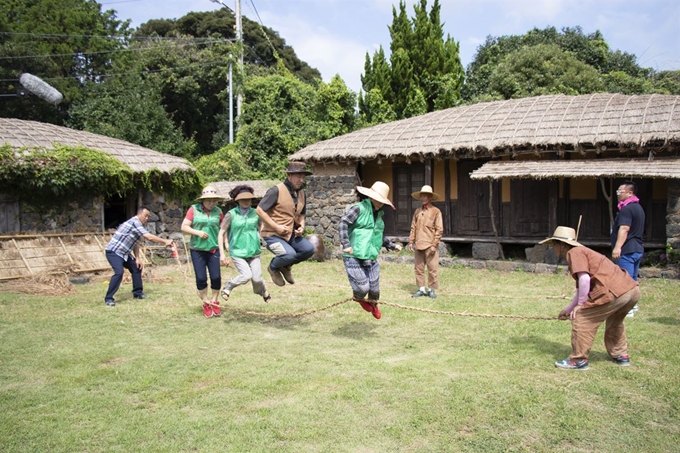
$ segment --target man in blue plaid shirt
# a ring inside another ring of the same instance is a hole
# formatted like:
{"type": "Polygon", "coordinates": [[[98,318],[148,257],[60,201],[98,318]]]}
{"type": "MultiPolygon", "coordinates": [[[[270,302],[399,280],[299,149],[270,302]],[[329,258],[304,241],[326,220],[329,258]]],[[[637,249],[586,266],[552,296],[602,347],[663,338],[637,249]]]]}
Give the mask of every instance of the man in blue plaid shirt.
{"type": "Polygon", "coordinates": [[[137,215],[120,225],[106,247],[106,256],[113,269],[114,274],[111,278],[105,300],[106,306],[115,306],[114,296],[119,288],[123,278],[124,268],[130,270],[133,286],[133,298],[138,299],[144,299],[149,297],[143,291],[142,274],[143,262],[137,260],[139,256],[139,241],[142,237],[152,242],[161,243],[169,247],[174,243],[169,239],[163,239],[148,232],[144,227],[150,216],[150,210],[144,206],[140,206],[137,211],[137,215]]]}

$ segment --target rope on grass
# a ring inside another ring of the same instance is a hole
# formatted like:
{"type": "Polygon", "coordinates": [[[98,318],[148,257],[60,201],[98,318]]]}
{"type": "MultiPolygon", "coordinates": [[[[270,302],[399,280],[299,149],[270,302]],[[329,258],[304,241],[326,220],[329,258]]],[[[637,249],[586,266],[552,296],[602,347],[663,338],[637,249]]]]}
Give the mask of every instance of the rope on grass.
{"type": "Polygon", "coordinates": [[[484,314],[461,312],[450,312],[409,306],[388,302],[376,301],[376,303],[401,309],[428,313],[433,314],[467,317],[492,318],[507,318],[514,319],[537,320],[558,320],[558,317],[536,316],[513,315],[507,314],[484,314]]]}
{"type": "MultiPolygon", "coordinates": [[[[421,312],[435,314],[465,317],[494,318],[503,318],[533,320],[559,320],[555,317],[494,314],[482,314],[462,312],[451,312],[407,306],[390,302],[366,300],[368,302],[380,304],[396,308],[421,312]]],[[[220,308],[230,310],[236,313],[277,319],[288,318],[296,318],[317,313],[356,300],[352,298],[348,298],[322,307],[301,312],[291,313],[272,313],[248,311],[221,305],[220,308]]]]}
{"type": "MultiPolygon", "coordinates": [[[[258,312],[239,309],[223,305],[219,305],[220,308],[229,310],[239,314],[279,319],[288,318],[297,318],[313,314],[344,304],[354,300],[350,298],[321,307],[301,312],[289,313],[276,313],[258,312]]],[[[207,303],[211,305],[216,305],[209,302],[207,303]]]]}

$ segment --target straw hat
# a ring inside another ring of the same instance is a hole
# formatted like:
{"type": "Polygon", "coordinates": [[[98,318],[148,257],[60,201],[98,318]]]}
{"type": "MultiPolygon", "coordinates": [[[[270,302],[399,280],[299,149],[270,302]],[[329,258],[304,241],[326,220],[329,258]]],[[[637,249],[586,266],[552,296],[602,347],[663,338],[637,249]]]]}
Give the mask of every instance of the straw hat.
{"type": "Polygon", "coordinates": [[[202,200],[211,199],[215,200],[224,198],[220,196],[216,189],[212,186],[206,186],[203,190],[201,196],[196,199],[198,200],[202,200]]]}
{"type": "Polygon", "coordinates": [[[361,186],[357,186],[356,190],[360,193],[376,201],[390,206],[396,210],[396,209],[392,203],[388,198],[389,192],[389,186],[383,182],[377,180],[370,188],[366,188],[361,186]]]}
{"type": "Polygon", "coordinates": [[[302,173],[306,175],[311,175],[312,173],[313,172],[307,170],[304,162],[296,161],[292,161],[291,163],[290,161],[288,168],[286,169],[286,173],[291,174],[302,173]]]}
{"type": "Polygon", "coordinates": [[[582,246],[582,244],[578,243],[576,233],[574,229],[569,227],[558,226],[555,231],[552,237],[547,238],[544,240],[539,242],[539,244],[543,244],[549,242],[555,241],[559,241],[563,242],[572,246],[582,246]]]}
{"type": "Polygon", "coordinates": [[[254,194],[248,191],[241,191],[234,199],[234,201],[237,201],[245,199],[253,199],[257,198],[254,194]]]}
{"type": "Polygon", "coordinates": [[[420,191],[412,193],[412,197],[416,199],[419,199],[422,194],[430,194],[432,198],[431,197],[432,201],[436,201],[440,199],[440,197],[438,194],[434,193],[432,187],[428,185],[423,185],[420,191]]]}

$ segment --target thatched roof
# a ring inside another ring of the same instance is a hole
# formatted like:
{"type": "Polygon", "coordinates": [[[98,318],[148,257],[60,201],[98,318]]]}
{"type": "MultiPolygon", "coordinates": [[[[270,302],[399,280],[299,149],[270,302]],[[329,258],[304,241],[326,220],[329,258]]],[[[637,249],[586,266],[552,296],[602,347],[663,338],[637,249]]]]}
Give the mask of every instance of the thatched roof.
{"type": "Polygon", "coordinates": [[[577,96],[553,95],[489,102],[446,109],[411,118],[371,127],[313,144],[290,156],[290,160],[319,161],[375,159],[376,158],[454,156],[474,157],[478,155],[510,154],[516,151],[554,149],[576,150],[609,148],[654,149],[680,146],[680,96],[660,95],[645,95],[631,96],[607,93],[577,96]]]}
{"type": "Polygon", "coordinates": [[[627,178],[639,177],[652,178],[680,178],[680,158],[657,158],[653,160],[643,159],[601,159],[579,160],[551,160],[529,161],[489,161],[470,174],[471,179],[531,178],[535,179],[580,178],[616,177],[627,178]]]}
{"type": "Polygon", "coordinates": [[[225,201],[230,201],[229,192],[236,186],[244,184],[253,187],[256,198],[263,198],[268,189],[279,183],[281,181],[269,180],[251,180],[249,181],[222,181],[210,183],[213,187],[215,187],[219,194],[225,198],[225,201]]]}
{"type": "Polygon", "coordinates": [[[128,166],[134,172],[144,172],[155,168],[164,172],[171,172],[177,170],[195,170],[186,159],[162,153],[121,140],[100,135],[45,123],[7,118],[0,118],[0,145],[8,144],[14,149],[26,148],[30,149],[37,148],[52,149],[57,144],[68,146],[79,146],[104,151],[128,166]]]}

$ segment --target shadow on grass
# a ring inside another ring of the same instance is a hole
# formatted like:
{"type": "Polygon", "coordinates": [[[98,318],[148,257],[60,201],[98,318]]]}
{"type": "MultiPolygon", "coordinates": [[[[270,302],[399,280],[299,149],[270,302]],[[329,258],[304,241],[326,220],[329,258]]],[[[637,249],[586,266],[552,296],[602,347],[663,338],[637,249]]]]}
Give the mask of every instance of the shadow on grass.
{"type": "Polygon", "coordinates": [[[332,334],[336,336],[359,340],[376,337],[375,330],[376,326],[375,323],[367,322],[350,322],[333,331],[332,334]]]}
{"type": "Polygon", "coordinates": [[[649,318],[648,320],[652,322],[669,325],[680,325],[680,319],[671,317],[659,317],[655,318],[649,318]]]}
{"type": "Polygon", "coordinates": [[[265,316],[261,316],[243,313],[233,312],[223,312],[222,317],[223,322],[236,322],[252,324],[262,324],[284,329],[292,329],[306,323],[302,317],[287,317],[265,316]]]}
{"type": "Polygon", "coordinates": [[[525,346],[529,345],[534,347],[534,349],[545,355],[552,356],[560,360],[571,353],[571,347],[569,343],[569,337],[565,338],[566,343],[560,343],[548,340],[542,337],[532,335],[530,336],[516,336],[511,338],[510,342],[517,345],[525,346]]]}

